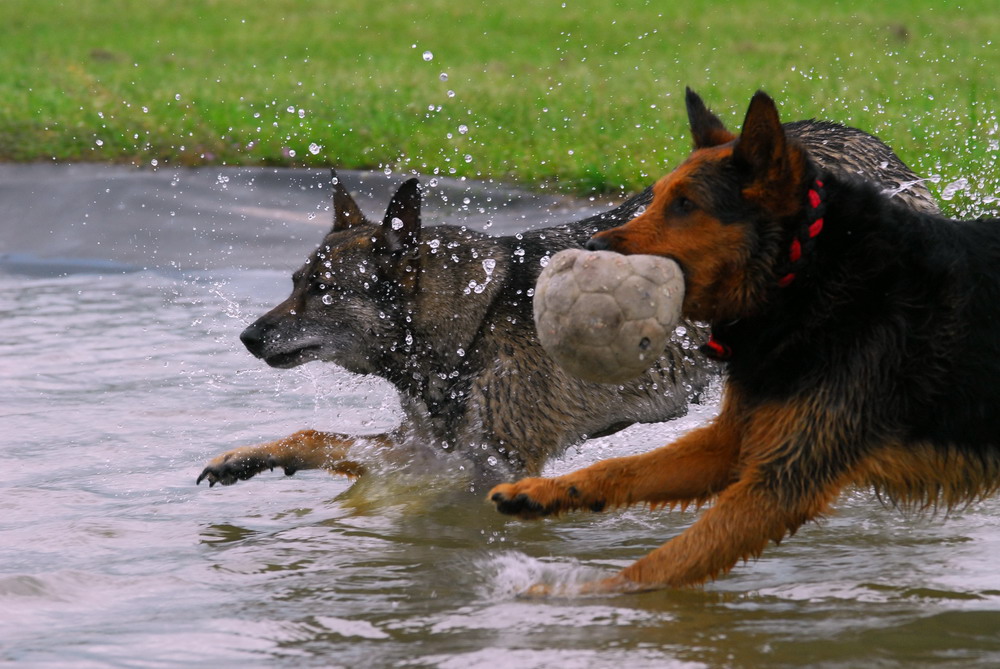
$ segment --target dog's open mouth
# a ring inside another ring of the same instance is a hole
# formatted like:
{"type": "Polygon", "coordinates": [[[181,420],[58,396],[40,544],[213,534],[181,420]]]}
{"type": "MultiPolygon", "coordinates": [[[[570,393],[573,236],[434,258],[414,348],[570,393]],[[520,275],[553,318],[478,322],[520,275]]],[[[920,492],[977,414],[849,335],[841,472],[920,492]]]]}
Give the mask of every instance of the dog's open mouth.
{"type": "Polygon", "coordinates": [[[308,346],[292,351],[279,353],[264,357],[264,360],[269,366],[277,368],[289,368],[297,366],[316,359],[315,353],[319,350],[320,346],[308,346]]]}

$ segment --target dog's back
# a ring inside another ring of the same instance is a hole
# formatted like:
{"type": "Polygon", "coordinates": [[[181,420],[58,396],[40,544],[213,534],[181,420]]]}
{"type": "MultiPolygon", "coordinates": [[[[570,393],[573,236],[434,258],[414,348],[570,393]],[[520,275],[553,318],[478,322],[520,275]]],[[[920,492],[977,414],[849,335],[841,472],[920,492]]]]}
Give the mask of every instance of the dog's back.
{"type": "Polygon", "coordinates": [[[752,377],[761,397],[788,398],[797,393],[797,385],[813,383],[820,374],[837,380],[843,397],[857,397],[858,412],[874,418],[883,433],[895,432],[899,440],[971,446],[990,444],[1000,451],[1000,413],[991,408],[1000,393],[1000,219],[957,221],[919,213],[883,198],[868,184],[830,175],[822,178],[828,201],[821,243],[796,283],[822,277],[822,289],[805,296],[794,290],[783,291],[776,308],[734,327],[748,334],[752,348],[729,363],[735,378],[752,377]],[[844,367],[831,364],[845,359],[849,341],[857,343],[858,364],[844,367]],[[809,338],[788,336],[805,329],[809,338]],[[794,328],[777,314],[797,321],[794,328]]]}

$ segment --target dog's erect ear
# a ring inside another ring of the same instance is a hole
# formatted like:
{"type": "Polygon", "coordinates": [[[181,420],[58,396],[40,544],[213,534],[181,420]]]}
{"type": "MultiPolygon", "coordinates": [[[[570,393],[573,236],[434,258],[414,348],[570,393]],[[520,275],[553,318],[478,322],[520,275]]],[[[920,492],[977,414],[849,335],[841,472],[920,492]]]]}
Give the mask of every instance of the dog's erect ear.
{"type": "Polygon", "coordinates": [[[707,148],[720,145],[735,139],[735,135],[727,130],[721,120],[708,109],[701,98],[691,88],[686,88],[686,105],[695,149],[707,148]]]}
{"type": "Polygon", "coordinates": [[[333,214],[333,232],[340,231],[366,222],[366,218],[350,194],[340,181],[334,169],[331,169],[331,179],[333,214]]]}
{"type": "Polygon", "coordinates": [[[766,173],[781,169],[787,163],[784,159],[787,149],[786,137],[774,101],[762,91],[758,91],[751,100],[739,138],[734,149],[733,158],[737,165],[748,170],[755,178],[763,177],[766,173]]]}
{"type": "Polygon", "coordinates": [[[386,243],[391,252],[407,252],[416,248],[420,241],[421,221],[421,189],[417,178],[411,178],[401,185],[389,203],[382,225],[386,243]]]}

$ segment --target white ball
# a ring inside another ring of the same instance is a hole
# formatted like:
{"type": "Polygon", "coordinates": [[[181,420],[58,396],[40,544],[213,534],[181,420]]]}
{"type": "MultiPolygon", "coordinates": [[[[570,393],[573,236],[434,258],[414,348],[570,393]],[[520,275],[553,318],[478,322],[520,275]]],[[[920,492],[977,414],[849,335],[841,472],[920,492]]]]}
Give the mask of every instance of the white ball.
{"type": "Polygon", "coordinates": [[[623,255],[608,251],[591,252],[580,249],[568,249],[554,255],[537,280],[533,305],[536,328],[543,347],[559,365],[574,375],[588,381],[606,383],[620,383],[639,376],[663,353],[671,333],[680,319],[684,292],[683,274],[676,262],[659,256],[641,255],[623,255]]]}

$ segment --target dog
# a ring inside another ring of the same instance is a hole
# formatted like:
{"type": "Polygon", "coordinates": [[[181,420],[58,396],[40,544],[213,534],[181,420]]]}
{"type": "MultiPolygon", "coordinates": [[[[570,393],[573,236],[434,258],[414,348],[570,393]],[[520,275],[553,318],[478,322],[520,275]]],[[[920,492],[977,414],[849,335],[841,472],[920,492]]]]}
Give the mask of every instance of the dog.
{"type": "MultiPolygon", "coordinates": [[[[726,366],[721,410],[713,422],[656,451],[609,460],[557,478],[530,478],[496,487],[488,494],[501,512],[528,518],[581,509],[594,511],[640,503],[656,506],[713,503],[687,530],[612,577],[583,585],[584,592],[620,592],[695,585],[720,575],[828,511],[842,489],[851,484],[874,488],[880,498],[905,509],[951,508],[990,496],[1000,487],[1000,243],[1000,220],[955,221],[915,210],[886,197],[876,186],[822,167],[781,124],[774,101],[761,91],[752,98],[739,137],[724,130],[720,120],[689,92],[687,106],[695,149],[683,164],[654,184],[654,199],[644,213],[623,226],[594,235],[587,248],[670,256],[685,274],[684,317],[711,325],[711,339],[702,352],[726,366]]],[[[553,591],[535,586],[534,595],[553,591]]]]}
{"type": "MultiPolygon", "coordinates": [[[[333,228],[307,262],[293,276],[294,287],[290,297],[245,329],[240,338],[251,353],[274,367],[288,368],[314,360],[330,361],[356,374],[374,374],[391,382],[399,393],[404,419],[392,432],[364,437],[306,430],[273,442],[233,449],[211,460],[196,480],[228,485],[278,467],[289,475],[298,470],[319,468],[353,477],[385,463],[401,466],[426,454],[452,454],[460,460],[440,467],[464,467],[476,481],[495,483],[512,477],[538,474],[547,459],[588,438],[608,435],[635,423],[661,422],[681,415],[717,373],[716,365],[706,364],[696,350],[706,335],[703,325],[683,322],[687,336],[675,335],[661,358],[642,376],[621,386],[584,382],[562,371],[539,346],[532,318],[532,291],[543,264],[558,250],[582,246],[593,234],[625,223],[653,201],[650,187],[610,211],[572,223],[499,238],[451,225],[421,228],[420,189],[415,178],[400,185],[381,222],[368,221],[336,175],[332,176],[333,228]]],[[[935,204],[917,177],[883,142],[859,130],[821,121],[802,121],[785,127],[825,165],[867,177],[915,207],[933,211],[935,204]]]]}

